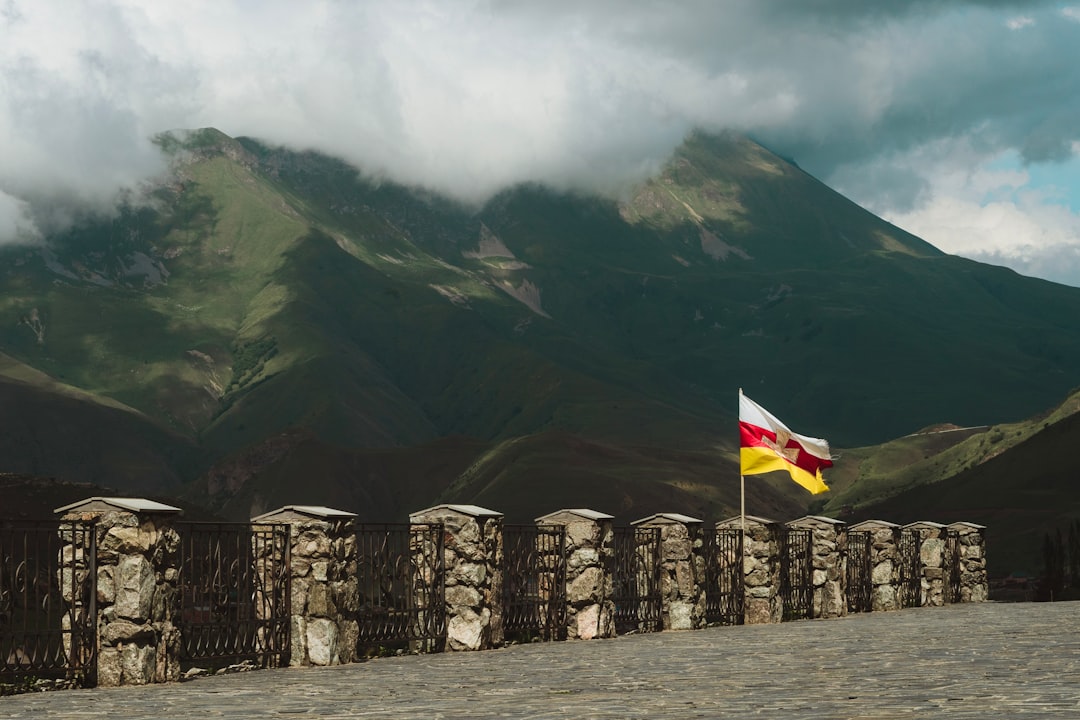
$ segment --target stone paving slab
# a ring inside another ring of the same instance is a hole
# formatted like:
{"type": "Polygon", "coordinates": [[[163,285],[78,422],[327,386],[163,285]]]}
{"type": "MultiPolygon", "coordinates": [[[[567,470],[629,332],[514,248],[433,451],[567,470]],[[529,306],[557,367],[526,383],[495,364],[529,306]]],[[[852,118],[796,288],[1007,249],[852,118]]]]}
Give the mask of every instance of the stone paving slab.
{"type": "Polygon", "coordinates": [[[384,658],[347,666],[260,671],[154,686],[65,691],[0,698],[0,718],[176,718],[182,720],[221,718],[662,718],[967,718],[989,720],[1019,717],[1080,718],[1080,603],[1028,604],[990,603],[907,610],[764,626],[728,627],[621,637],[617,639],[523,645],[493,651],[384,658]]]}

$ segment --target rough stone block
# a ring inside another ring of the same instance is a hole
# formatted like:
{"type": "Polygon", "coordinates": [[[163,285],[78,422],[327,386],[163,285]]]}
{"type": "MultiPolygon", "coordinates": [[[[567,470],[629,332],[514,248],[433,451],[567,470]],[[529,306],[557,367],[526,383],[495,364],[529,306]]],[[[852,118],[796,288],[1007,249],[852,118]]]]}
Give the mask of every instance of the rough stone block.
{"type": "Polygon", "coordinates": [[[445,602],[452,607],[469,607],[478,608],[482,603],[482,594],[476,589],[466,585],[457,585],[455,586],[447,587],[445,591],[445,602]]]}
{"type": "Polygon", "coordinates": [[[150,563],[143,555],[129,555],[122,557],[118,567],[114,608],[116,613],[121,617],[133,620],[149,619],[152,614],[156,578],[150,563]]]}
{"type": "Polygon", "coordinates": [[[121,656],[120,649],[113,647],[100,647],[98,654],[97,682],[100,687],[116,687],[120,685],[122,679],[121,656]]]}
{"type": "Polygon", "coordinates": [[[603,587],[604,574],[601,568],[595,567],[588,567],[580,575],[567,585],[567,602],[572,603],[582,603],[595,599],[599,596],[599,592],[603,587]]]}
{"type": "Polygon", "coordinates": [[[451,574],[458,582],[476,587],[481,587],[487,578],[488,574],[488,569],[486,565],[481,563],[473,563],[463,562],[454,567],[451,574]]]}
{"type": "Polygon", "coordinates": [[[143,644],[147,644],[154,641],[155,637],[154,629],[150,623],[137,624],[126,620],[118,620],[104,625],[101,630],[100,635],[103,644],[107,646],[115,646],[121,643],[126,644],[133,642],[143,644]]]}
{"type": "Polygon", "coordinates": [[[689,562],[681,562],[676,564],[675,569],[678,593],[680,597],[687,598],[691,598],[697,594],[698,588],[692,567],[689,562]]]}
{"type": "Polygon", "coordinates": [[[101,549],[106,552],[114,552],[120,555],[145,554],[156,539],[157,532],[148,533],[137,527],[121,527],[109,527],[101,543],[101,549]]]}
{"type": "Polygon", "coordinates": [[[325,618],[319,618],[308,621],[306,631],[306,637],[308,657],[312,665],[324,666],[338,663],[337,645],[338,641],[338,631],[337,624],[332,620],[325,618]]]}
{"type": "Polygon", "coordinates": [[[599,604],[592,604],[578,610],[575,617],[576,637],[580,639],[587,640],[593,639],[601,636],[601,609],[599,604]]]}
{"type": "Polygon", "coordinates": [[[290,650],[291,654],[290,665],[296,666],[308,664],[307,651],[307,623],[306,619],[303,615],[293,614],[290,619],[290,650]]]}
{"type": "Polygon", "coordinates": [[[938,538],[929,538],[923,542],[920,551],[920,561],[926,567],[941,567],[942,563],[945,546],[945,541],[938,538]]]}
{"type": "Polygon", "coordinates": [[[154,682],[156,677],[157,651],[155,644],[145,645],[135,643],[125,643],[121,651],[120,656],[123,685],[140,685],[154,682]]]}
{"type": "Polygon", "coordinates": [[[311,587],[308,595],[307,610],[307,614],[312,617],[331,618],[337,616],[337,609],[332,599],[330,589],[328,585],[324,583],[314,583],[311,587]]]}
{"type": "Polygon", "coordinates": [[[668,604],[668,614],[665,625],[665,629],[676,630],[689,630],[695,628],[694,619],[694,604],[688,601],[676,600],[668,604]]]}
{"type": "Polygon", "coordinates": [[[457,614],[449,618],[447,625],[447,647],[452,650],[478,650],[483,648],[484,632],[487,628],[490,612],[485,608],[480,614],[470,608],[464,607],[457,614]]]}
{"type": "Polygon", "coordinates": [[[580,548],[571,553],[567,560],[567,565],[568,569],[577,569],[583,567],[598,565],[600,561],[599,549],[591,548],[580,548]]]}
{"type": "Polygon", "coordinates": [[[882,585],[891,584],[893,580],[894,567],[891,560],[884,560],[873,567],[871,574],[871,580],[874,585],[882,585]]]}

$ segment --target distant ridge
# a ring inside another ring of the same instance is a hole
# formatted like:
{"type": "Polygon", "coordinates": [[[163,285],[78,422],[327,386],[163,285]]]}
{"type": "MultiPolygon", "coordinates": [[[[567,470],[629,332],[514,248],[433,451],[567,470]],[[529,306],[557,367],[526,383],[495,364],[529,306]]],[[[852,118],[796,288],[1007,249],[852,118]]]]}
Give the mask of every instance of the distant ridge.
{"type": "MultiPolygon", "coordinates": [[[[0,374],[7,469],[146,492],[180,493],[238,519],[270,503],[347,504],[373,516],[395,516],[438,499],[499,504],[524,518],[554,498],[632,517],[665,510],[730,515],[737,507],[735,404],[739,385],[794,425],[842,447],[880,442],[944,421],[970,426],[1008,422],[1048,407],[1078,382],[1080,291],[950,256],[873,215],[744,136],[692,134],[660,173],[620,202],[529,185],[508,189],[477,210],[429,193],[369,179],[339,160],[203,130],[158,137],[174,168],[149,205],[120,207],[115,215],[49,238],[45,247],[0,247],[0,374]]],[[[807,501],[763,480],[752,491],[760,513],[799,512],[807,501]]]]}

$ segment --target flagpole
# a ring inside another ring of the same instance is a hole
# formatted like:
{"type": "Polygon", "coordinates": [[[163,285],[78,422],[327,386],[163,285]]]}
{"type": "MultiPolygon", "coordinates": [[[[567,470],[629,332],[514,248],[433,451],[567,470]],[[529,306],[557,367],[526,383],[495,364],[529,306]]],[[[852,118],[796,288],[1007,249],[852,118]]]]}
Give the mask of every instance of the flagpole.
{"type": "MultiPolygon", "coordinates": [[[[740,451],[740,521],[742,534],[745,536],[745,521],[746,517],[745,512],[745,478],[741,470],[741,438],[739,443],[740,451]]],[[[739,404],[741,409],[741,402],[743,391],[741,387],[739,389],[739,404]]]]}

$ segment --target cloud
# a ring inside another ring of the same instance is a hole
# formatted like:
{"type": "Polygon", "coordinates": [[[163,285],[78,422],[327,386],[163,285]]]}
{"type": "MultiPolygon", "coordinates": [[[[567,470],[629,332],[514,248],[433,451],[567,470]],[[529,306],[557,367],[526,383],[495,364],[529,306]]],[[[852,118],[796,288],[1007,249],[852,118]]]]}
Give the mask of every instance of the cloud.
{"type": "Polygon", "coordinates": [[[13,239],[25,237],[31,224],[26,214],[25,202],[0,191],[0,238],[8,238],[13,239]]]}
{"type": "Polygon", "coordinates": [[[1007,19],[1005,25],[1011,30],[1019,30],[1033,25],[1036,21],[1032,18],[1027,16],[1018,16],[1007,19]]]}
{"type": "Polygon", "coordinates": [[[1008,266],[1020,272],[1074,285],[1080,285],[1080,213],[1068,205],[1068,190],[1050,185],[1035,186],[1031,174],[1015,151],[981,164],[970,160],[979,153],[965,141],[941,142],[906,155],[890,158],[889,163],[897,167],[920,166],[932,176],[921,200],[898,210],[883,202],[872,208],[891,222],[925,239],[945,251],[989,263],[1008,266]]]}
{"type": "MultiPolygon", "coordinates": [[[[59,226],[79,208],[102,210],[164,168],[150,137],[163,129],[217,126],[225,132],[335,154],[373,173],[478,202],[514,182],[541,181],[562,188],[619,193],[656,170],[692,128],[745,130],[825,181],[858,189],[857,201],[902,216],[939,200],[944,187],[920,163],[890,163],[890,159],[924,157],[942,142],[968,148],[951,159],[976,169],[1011,151],[1028,163],[1061,162],[1072,156],[1080,125],[1080,43],[1070,10],[1048,0],[914,0],[880,3],[851,0],[601,0],[593,2],[511,0],[373,1],[193,0],[180,4],[125,0],[0,0],[0,191],[10,198],[0,218],[21,217],[42,232],[59,226]],[[1022,20],[1024,33],[1009,29],[1022,20]]],[[[10,234],[14,221],[3,221],[0,238],[10,234]]]]}

